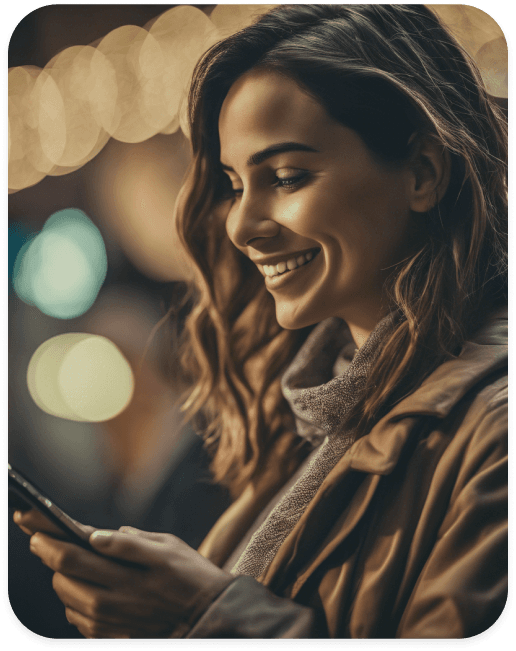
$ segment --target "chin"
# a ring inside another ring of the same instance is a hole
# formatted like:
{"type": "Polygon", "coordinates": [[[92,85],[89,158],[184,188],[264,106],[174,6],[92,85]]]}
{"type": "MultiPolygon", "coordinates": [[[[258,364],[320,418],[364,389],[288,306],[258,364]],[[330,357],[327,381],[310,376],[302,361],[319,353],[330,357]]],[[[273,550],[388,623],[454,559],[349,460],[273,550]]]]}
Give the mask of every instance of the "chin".
{"type": "Polygon", "coordinates": [[[298,330],[319,323],[324,317],[317,319],[315,315],[304,312],[295,312],[294,310],[285,308],[283,310],[281,306],[276,305],[276,317],[279,324],[283,329],[290,330],[298,330]]]}

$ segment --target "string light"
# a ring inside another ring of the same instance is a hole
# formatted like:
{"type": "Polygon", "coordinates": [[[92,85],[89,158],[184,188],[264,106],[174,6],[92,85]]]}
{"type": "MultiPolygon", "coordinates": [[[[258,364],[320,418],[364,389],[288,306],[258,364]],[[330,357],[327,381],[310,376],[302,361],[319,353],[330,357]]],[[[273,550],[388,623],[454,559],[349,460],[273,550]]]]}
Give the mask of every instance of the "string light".
{"type": "Polygon", "coordinates": [[[242,29],[253,22],[253,20],[262,14],[277,6],[273,4],[245,4],[243,5],[217,5],[210,15],[210,19],[218,29],[221,37],[224,38],[242,29]]]}
{"type": "Polygon", "coordinates": [[[15,191],[34,185],[44,178],[48,170],[40,170],[34,166],[30,154],[34,141],[34,130],[31,125],[29,111],[32,105],[30,101],[30,94],[36,82],[41,69],[31,66],[11,68],[8,73],[8,103],[9,125],[9,142],[8,183],[9,189],[15,191]]]}
{"type": "Polygon", "coordinates": [[[146,92],[147,80],[142,73],[139,58],[140,51],[149,34],[145,29],[132,25],[128,25],[116,29],[109,33],[97,46],[97,52],[104,55],[103,67],[107,63],[111,65],[115,75],[111,93],[108,100],[103,96],[96,95],[97,115],[104,129],[114,138],[122,142],[135,143],[148,139],[158,132],[142,118],[139,110],[140,96],[146,92]]]}
{"type": "Polygon", "coordinates": [[[475,57],[477,63],[480,68],[488,92],[494,96],[503,97],[507,97],[508,93],[508,73],[507,46],[504,36],[491,40],[483,45],[478,51],[475,57]]]}
{"type": "MultiPolygon", "coordinates": [[[[32,66],[12,68],[8,74],[9,102],[8,138],[9,150],[8,186],[10,194],[37,183],[48,174],[56,176],[76,170],[97,155],[111,137],[125,143],[139,143],[159,133],[172,134],[180,128],[189,138],[186,97],[193,70],[201,55],[214,43],[248,25],[258,16],[276,5],[216,5],[209,17],[194,6],[178,5],[153,19],[143,28],[132,25],[120,27],[88,46],[73,46],[59,53],[42,69],[32,66]]],[[[496,96],[507,97],[507,49],[502,30],[490,16],[479,9],[468,5],[427,5],[438,15],[477,62],[489,92],[496,96]]]]}
{"type": "MultiPolygon", "coordinates": [[[[158,77],[161,81],[163,110],[163,122],[162,129],[166,128],[178,117],[186,102],[187,93],[194,67],[201,56],[205,51],[220,39],[220,35],[215,25],[203,12],[193,6],[181,5],[167,11],[150,25],[149,34],[153,36],[159,44],[162,54],[163,68],[161,73],[158,77]]],[[[142,51],[142,59],[148,58],[148,46],[146,42],[142,51]]],[[[179,119],[183,132],[188,135],[184,120],[179,119]]]]}
{"type": "Polygon", "coordinates": [[[441,18],[443,22],[478,65],[484,82],[489,93],[497,97],[507,97],[508,93],[507,82],[507,46],[503,32],[499,25],[485,12],[475,7],[468,5],[427,5],[441,18]]]}
{"type": "Polygon", "coordinates": [[[54,94],[58,92],[63,101],[57,105],[53,115],[47,119],[51,126],[43,131],[43,123],[40,118],[40,140],[43,149],[56,166],[76,169],[88,160],[98,141],[102,128],[93,114],[89,94],[92,83],[91,61],[96,52],[95,48],[87,46],[75,46],[66,49],[53,58],[44,69],[55,84],[54,94]],[[60,151],[56,151],[52,144],[54,137],[52,133],[57,129],[60,137],[64,133],[64,145],[60,151]]]}

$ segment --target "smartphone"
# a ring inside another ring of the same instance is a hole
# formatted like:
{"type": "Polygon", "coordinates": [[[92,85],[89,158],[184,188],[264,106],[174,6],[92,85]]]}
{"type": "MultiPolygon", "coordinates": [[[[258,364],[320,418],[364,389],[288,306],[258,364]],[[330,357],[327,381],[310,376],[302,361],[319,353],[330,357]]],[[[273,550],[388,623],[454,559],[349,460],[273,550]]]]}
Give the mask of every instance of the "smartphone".
{"type": "Polygon", "coordinates": [[[8,463],[9,499],[9,505],[20,510],[26,510],[35,508],[45,515],[50,521],[56,525],[66,534],[70,541],[87,549],[93,550],[89,543],[89,533],[85,532],[79,523],[68,515],[46,496],[33,484],[18,471],[14,469],[8,463]]]}
{"type": "MultiPolygon", "coordinates": [[[[9,506],[21,510],[36,508],[63,531],[70,541],[97,554],[99,553],[89,544],[89,533],[84,530],[81,524],[72,518],[47,497],[30,481],[8,463],[9,497],[9,506]]],[[[120,559],[111,559],[115,562],[125,567],[142,569],[141,564],[120,559]]]]}

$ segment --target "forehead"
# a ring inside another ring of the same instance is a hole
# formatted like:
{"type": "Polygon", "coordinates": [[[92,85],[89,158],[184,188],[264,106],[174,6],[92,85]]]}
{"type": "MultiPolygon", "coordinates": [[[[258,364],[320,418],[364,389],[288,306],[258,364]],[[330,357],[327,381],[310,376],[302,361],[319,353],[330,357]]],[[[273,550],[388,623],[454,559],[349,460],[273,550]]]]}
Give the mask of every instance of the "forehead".
{"type": "Polygon", "coordinates": [[[221,148],[221,159],[224,164],[237,165],[251,153],[281,141],[299,141],[315,145],[316,141],[320,146],[326,141],[331,141],[331,129],[335,125],[322,106],[305,92],[295,81],[278,73],[261,70],[252,70],[241,77],[234,83],[224,101],[219,118],[219,132],[221,148]]]}

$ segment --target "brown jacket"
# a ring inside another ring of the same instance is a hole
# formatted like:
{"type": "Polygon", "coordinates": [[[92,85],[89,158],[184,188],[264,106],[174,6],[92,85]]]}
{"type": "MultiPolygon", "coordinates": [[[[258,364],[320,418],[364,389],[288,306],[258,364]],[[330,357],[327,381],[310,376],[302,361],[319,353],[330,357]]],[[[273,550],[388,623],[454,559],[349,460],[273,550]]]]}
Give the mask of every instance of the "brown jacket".
{"type": "MultiPolygon", "coordinates": [[[[464,347],[459,357],[441,365],[414,393],[402,401],[364,437],[356,441],[324,481],[317,494],[259,581],[245,576],[236,578],[203,614],[186,637],[205,638],[349,637],[354,638],[461,638],[475,635],[491,627],[504,609],[507,587],[507,311],[499,312],[464,347]]],[[[248,495],[230,507],[233,528],[264,506],[257,496],[255,509],[248,495]]],[[[211,546],[213,561],[221,563],[221,540],[235,541],[215,525],[219,544],[211,546]]],[[[210,557],[210,544],[203,553],[210,557]]]]}

